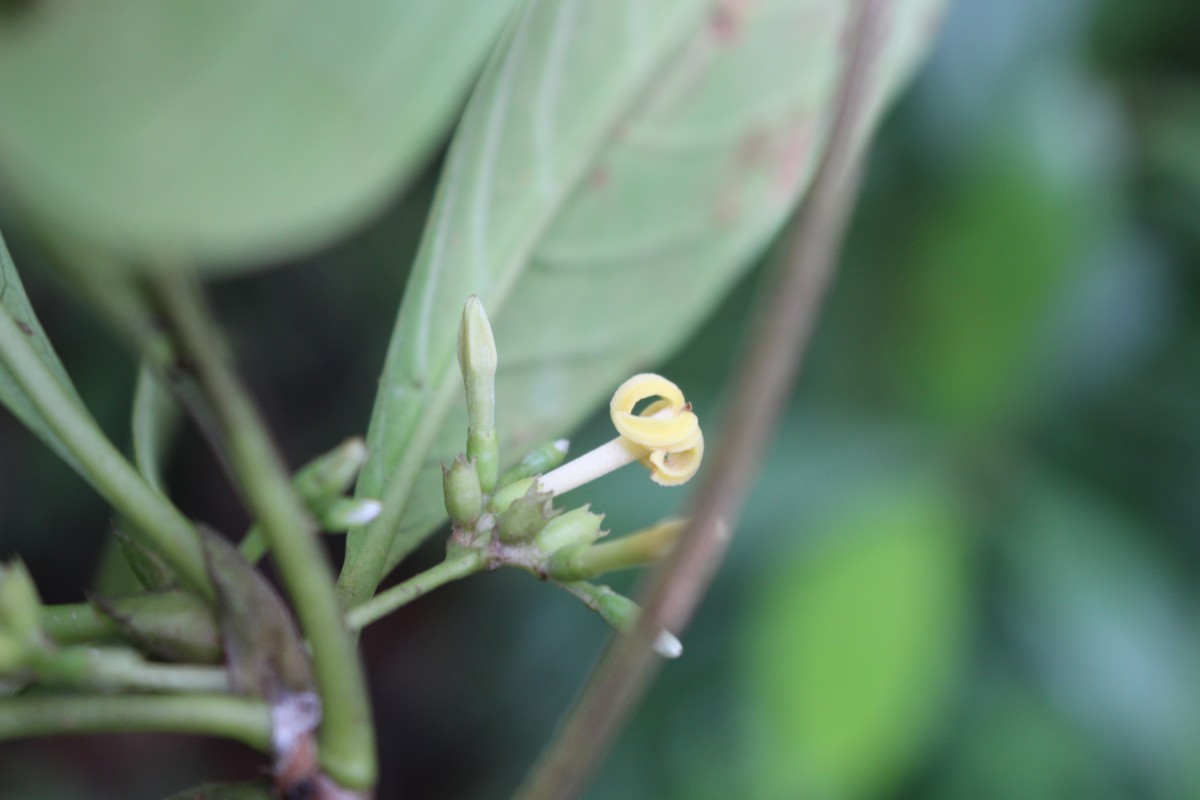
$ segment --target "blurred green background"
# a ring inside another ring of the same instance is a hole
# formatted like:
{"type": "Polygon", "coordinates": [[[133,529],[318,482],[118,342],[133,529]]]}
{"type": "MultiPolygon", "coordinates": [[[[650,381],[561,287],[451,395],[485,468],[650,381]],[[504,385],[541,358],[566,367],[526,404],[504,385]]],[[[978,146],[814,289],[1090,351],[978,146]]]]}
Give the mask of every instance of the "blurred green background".
{"type": "MultiPolygon", "coordinates": [[[[801,379],[720,575],[685,640],[685,657],[667,665],[587,797],[824,799],[1200,798],[1200,536],[1200,128],[1200,5],[1169,0],[962,0],[952,6],[930,59],[880,131],[841,272],[801,379]]],[[[448,588],[381,623],[366,636],[385,774],[380,797],[502,797],[513,788],[575,693],[608,632],[575,602],[520,574],[496,573],[448,588]]],[[[333,246],[274,269],[217,282],[213,292],[245,370],[294,464],[363,429],[405,274],[432,196],[437,161],[386,212],[333,246]]],[[[252,776],[257,760],[239,748],[177,737],[120,737],[0,745],[0,798],[157,798],[201,780],[252,776]]],[[[95,575],[109,523],[103,503],[6,414],[0,417],[0,555],[22,553],[49,602],[75,602],[95,575]]],[[[115,441],[125,441],[133,362],[44,267],[31,239],[11,218],[0,218],[36,309],[86,400],[115,441]]],[[[663,371],[687,390],[715,442],[730,368],[765,273],[757,269],[663,371]]],[[[170,475],[184,509],[233,532],[246,522],[197,435],[184,435],[170,475]]],[[[580,490],[620,534],[678,510],[687,491],[666,492],[629,470],[580,490]]],[[[577,453],[612,435],[599,417],[572,439],[577,453]]],[[[435,542],[405,572],[438,558],[435,542]]]]}

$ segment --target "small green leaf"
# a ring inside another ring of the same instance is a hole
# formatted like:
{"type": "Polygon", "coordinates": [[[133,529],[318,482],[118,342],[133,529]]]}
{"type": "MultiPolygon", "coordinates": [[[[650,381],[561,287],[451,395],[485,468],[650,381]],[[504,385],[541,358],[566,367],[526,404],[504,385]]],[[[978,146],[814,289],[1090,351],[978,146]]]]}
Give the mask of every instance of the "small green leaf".
{"type": "Polygon", "coordinates": [[[270,0],[82,3],[43,0],[24,12],[0,16],[0,170],[5,188],[41,226],[71,234],[119,257],[183,263],[272,259],[324,242],[374,212],[407,180],[451,121],[514,0],[370,0],[334,6],[320,0],[277,3],[270,0]]]}
{"type": "MultiPolygon", "coordinates": [[[[1,235],[0,238],[0,312],[10,317],[27,337],[37,355],[72,398],[79,399],[73,386],[30,305],[22,284],[1,235]]],[[[56,433],[51,430],[6,366],[0,360],[0,403],[9,408],[16,417],[63,460],[78,471],[77,463],[56,433]]]]}
{"type": "MultiPolygon", "coordinates": [[[[762,250],[806,189],[822,147],[843,62],[848,3],[837,0],[789,0],[744,5],[702,0],[671,3],[549,2],[533,0],[511,24],[472,97],[454,141],[433,213],[400,311],[368,437],[372,453],[359,490],[377,498],[400,463],[418,460],[422,467],[401,531],[407,549],[441,519],[436,464],[460,450],[465,420],[454,364],[457,313],[468,295],[477,294],[492,317],[499,354],[497,425],[509,464],[532,444],[568,430],[639,365],[653,364],[675,349],[762,250]]],[[[906,78],[936,23],[940,0],[907,0],[888,5],[885,42],[873,81],[874,110],[859,135],[866,139],[883,103],[906,78]]],[[[352,534],[348,545],[353,562],[364,537],[352,534]]]]}
{"type": "Polygon", "coordinates": [[[942,716],[962,660],[968,594],[961,525],[953,503],[937,488],[920,485],[861,499],[814,530],[796,531],[797,536],[821,538],[798,559],[788,559],[765,578],[749,609],[749,636],[746,645],[747,704],[755,726],[750,746],[754,752],[756,788],[749,795],[764,798],[818,797],[830,800],[882,797],[922,754],[942,716]]]}

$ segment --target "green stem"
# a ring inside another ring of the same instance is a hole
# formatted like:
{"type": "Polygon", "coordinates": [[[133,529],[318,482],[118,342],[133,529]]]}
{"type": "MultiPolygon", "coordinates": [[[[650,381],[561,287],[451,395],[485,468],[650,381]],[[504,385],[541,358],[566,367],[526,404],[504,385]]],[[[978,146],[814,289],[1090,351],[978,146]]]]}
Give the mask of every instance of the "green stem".
{"type": "Polygon", "coordinates": [[[90,603],[76,604],[42,606],[41,621],[42,630],[57,644],[65,645],[91,643],[121,638],[121,631],[115,622],[107,616],[98,612],[90,603]]]}
{"type": "Polygon", "coordinates": [[[441,586],[483,570],[486,564],[485,556],[478,551],[471,550],[465,554],[452,557],[375,596],[351,610],[347,615],[347,623],[353,630],[359,630],[441,586]]]}
{"type": "Polygon", "coordinates": [[[101,690],[129,690],[159,692],[212,692],[227,693],[231,691],[229,675],[223,668],[215,667],[150,663],[132,650],[113,648],[72,647],[47,652],[36,657],[33,669],[42,685],[54,685],[101,690]]]}
{"type": "Polygon", "coordinates": [[[271,741],[272,722],[269,708],[260,700],[221,694],[196,694],[180,696],[59,696],[31,695],[6,698],[0,705],[0,741],[34,737],[91,733],[136,732],[165,732],[209,735],[236,740],[263,752],[268,751],[271,741]]]}
{"type": "Polygon", "coordinates": [[[220,333],[194,283],[171,272],[153,276],[156,293],[182,353],[190,362],[213,410],[246,501],[265,536],[312,651],[313,667],[324,711],[319,736],[321,764],[329,775],[348,789],[369,790],[376,780],[375,744],[366,687],[352,637],[344,623],[331,570],[312,521],[292,485],[290,477],[253,402],[230,365],[220,333]]]}
{"type": "Polygon", "coordinates": [[[141,542],[162,556],[188,585],[210,601],[213,597],[198,536],[190,522],[162,495],[149,486],[136,470],[109,441],[87,411],[67,392],[33,350],[27,338],[8,314],[0,313],[0,357],[49,427],[64,444],[76,461],[82,474],[105,499],[131,523],[141,542]]]}

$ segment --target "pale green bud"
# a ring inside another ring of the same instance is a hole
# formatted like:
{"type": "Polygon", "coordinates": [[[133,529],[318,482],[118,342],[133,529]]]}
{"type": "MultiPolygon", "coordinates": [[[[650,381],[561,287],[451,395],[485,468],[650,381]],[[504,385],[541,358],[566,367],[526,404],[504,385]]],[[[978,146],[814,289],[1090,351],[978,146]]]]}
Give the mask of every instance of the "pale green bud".
{"type": "Polygon", "coordinates": [[[492,497],[489,504],[490,510],[497,514],[502,514],[518,499],[524,496],[535,483],[534,478],[527,478],[507,485],[496,492],[492,497]]]}
{"type": "Polygon", "coordinates": [[[498,485],[502,487],[519,480],[544,474],[556,468],[562,464],[569,449],[569,441],[565,439],[559,439],[543,444],[527,453],[518,464],[505,471],[498,481],[498,485]]]}
{"type": "Polygon", "coordinates": [[[375,519],[382,510],[381,502],[371,498],[350,498],[340,497],[330,501],[318,504],[312,509],[322,530],[328,532],[342,532],[367,524],[375,519]]]}
{"type": "Polygon", "coordinates": [[[495,380],[497,365],[497,352],[492,330],[485,311],[477,296],[471,295],[465,304],[458,340],[458,359],[463,378],[468,416],[467,457],[475,460],[482,489],[489,494],[495,489],[499,468],[498,445],[495,429],[495,380]]]}
{"type": "Polygon", "coordinates": [[[512,544],[527,541],[533,538],[557,512],[552,506],[552,496],[548,493],[539,491],[535,483],[530,486],[526,494],[514,501],[499,519],[499,536],[502,541],[512,544]]]}
{"type": "Polygon", "coordinates": [[[0,565],[0,629],[26,642],[34,640],[40,633],[40,624],[41,602],[32,579],[21,560],[15,560],[5,565],[0,565]]]}
{"type": "Polygon", "coordinates": [[[448,469],[443,468],[443,488],[446,509],[453,523],[460,528],[470,528],[479,518],[483,509],[483,495],[478,474],[474,463],[459,455],[448,469]]]}
{"type": "Polygon", "coordinates": [[[590,544],[601,536],[600,526],[604,516],[590,512],[590,505],[572,510],[549,521],[535,537],[535,543],[542,553],[552,554],[563,548],[590,544]]]}
{"type": "Polygon", "coordinates": [[[297,471],[293,479],[293,483],[298,493],[308,502],[330,499],[341,495],[351,488],[368,455],[366,446],[362,439],[355,437],[346,440],[332,450],[316,458],[297,471]]]}
{"type": "MultiPolygon", "coordinates": [[[[607,587],[603,587],[596,601],[596,611],[613,629],[623,634],[628,633],[633,627],[641,613],[640,607],[633,601],[619,594],[607,587]]],[[[677,637],[665,630],[661,630],[655,640],[654,645],[655,650],[660,656],[670,659],[678,658],[682,654],[683,648],[677,637]]]]}

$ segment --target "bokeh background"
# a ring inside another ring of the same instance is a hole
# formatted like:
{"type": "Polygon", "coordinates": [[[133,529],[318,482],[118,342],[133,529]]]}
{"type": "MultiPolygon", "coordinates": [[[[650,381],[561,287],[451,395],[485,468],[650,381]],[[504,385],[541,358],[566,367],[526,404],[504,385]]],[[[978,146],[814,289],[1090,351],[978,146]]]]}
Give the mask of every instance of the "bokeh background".
{"type": "MultiPolygon", "coordinates": [[[[685,657],[667,665],[587,797],[857,799],[1200,798],[1200,412],[1200,5],[1169,0],[958,0],[921,74],[887,118],[877,141],[843,265],[804,371],[720,575],[685,640],[685,657]]],[[[371,629],[365,638],[386,775],[380,797],[505,797],[543,744],[605,642],[605,626],[574,602],[521,574],[496,573],[445,589],[371,629]]],[[[320,252],[213,285],[215,302],[290,460],[296,464],[365,429],[380,361],[439,168],[436,159],[385,213],[320,252]]],[[[21,553],[49,602],[79,602],[82,585],[119,586],[120,571],[105,565],[108,512],[95,495],[8,416],[0,414],[0,554],[21,553]]],[[[158,798],[202,780],[250,777],[260,762],[241,748],[181,737],[118,737],[0,745],[0,798],[158,798]]],[[[83,396],[115,441],[125,441],[135,364],[44,266],[30,235],[0,215],[33,302],[83,396]]],[[[767,270],[756,269],[663,370],[686,389],[709,429],[717,431],[731,367],[767,270]]],[[[198,436],[184,433],[170,476],[182,507],[232,533],[247,523],[198,436]]],[[[581,490],[619,534],[678,510],[687,493],[659,491],[632,470],[581,490]]],[[[612,435],[600,417],[572,437],[577,453],[612,435]]],[[[411,571],[438,558],[436,543],[403,568],[411,571]]]]}

